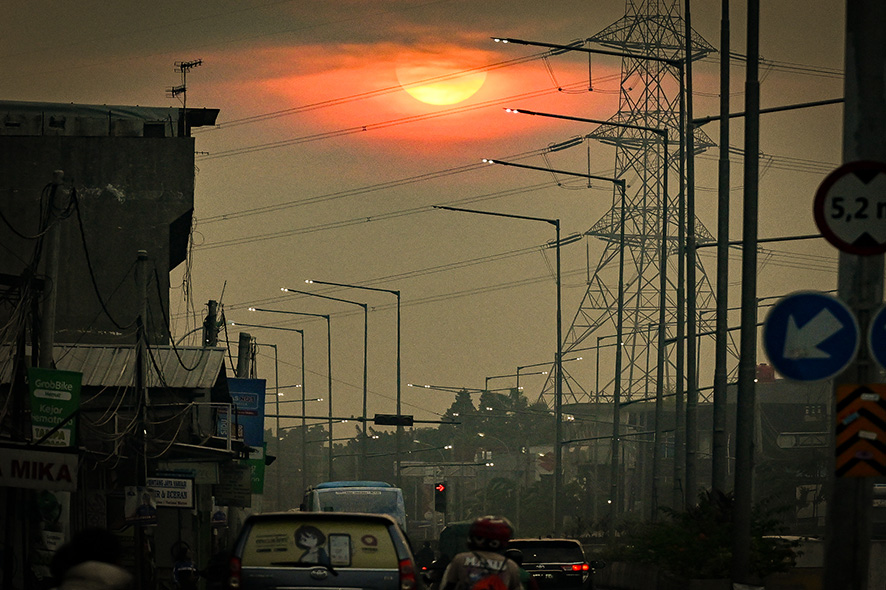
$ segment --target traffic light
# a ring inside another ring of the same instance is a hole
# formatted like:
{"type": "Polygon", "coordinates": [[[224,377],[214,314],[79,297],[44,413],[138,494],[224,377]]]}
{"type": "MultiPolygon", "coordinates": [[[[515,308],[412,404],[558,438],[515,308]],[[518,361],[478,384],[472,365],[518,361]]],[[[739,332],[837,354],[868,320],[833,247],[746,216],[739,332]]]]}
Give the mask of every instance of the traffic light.
{"type": "Polygon", "coordinates": [[[447,484],[444,482],[437,482],[434,487],[435,511],[445,513],[446,511],[446,502],[447,484]]]}

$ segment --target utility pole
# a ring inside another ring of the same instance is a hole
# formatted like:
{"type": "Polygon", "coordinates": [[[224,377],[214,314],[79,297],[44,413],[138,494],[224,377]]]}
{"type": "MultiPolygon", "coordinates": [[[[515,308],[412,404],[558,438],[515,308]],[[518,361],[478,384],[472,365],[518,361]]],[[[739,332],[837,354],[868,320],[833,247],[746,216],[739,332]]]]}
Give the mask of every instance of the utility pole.
{"type": "Polygon", "coordinates": [[[219,326],[217,318],[218,310],[218,302],[214,300],[209,300],[207,304],[208,309],[207,314],[203,324],[203,345],[207,347],[214,347],[218,345],[218,338],[219,326]]]}
{"type": "Polygon", "coordinates": [[[698,437],[697,428],[698,381],[697,376],[697,324],[696,299],[697,285],[696,270],[697,266],[694,173],[695,128],[693,122],[692,28],[690,12],[691,0],[685,0],[684,20],[685,30],[685,90],[686,100],[685,119],[686,197],[686,243],[686,305],[687,327],[686,354],[686,402],[685,439],[686,457],[684,502],[686,507],[695,506],[698,483],[697,472],[698,437]]]}
{"type": "Polygon", "coordinates": [[[759,111],[760,105],[759,76],[759,23],[760,7],[759,0],[747,0],[747,62],[745,88],[745,104],[746,118],[744,138],[744,192],[743,199],[741,325],[740,353],[737,397],[735,482],[734,487],[734,529],[732,571],[734,583],[746,583],[750,574],[751,517],[753,497],[755,385],[755,371],[757,340],[756,315],[758,213],[759,157],[759,111]]]}
{"type": "MultiPolygon", "coordinates": [[[[852,0],[846,2],[843,163],[863,160],[886,162],[886,81],[883,69],[886,64],[886,46],[882,39],[882,24],[886,18],[886,5],[880,0],[852,0]]],[[[864,590],[868,587],[873,484],[870,477],[834,477],[827,513],[824,587],[830,590],[864,590]]],[[[867,334],[871,318],[883,300],[884,254],[865,256],[841,252],[839,256],[838,289],[839,298],[849,305],[857,318],[861,334],[867,334]]],[[[867,346],[860,346],[857,358],[834,382],[835,389],[842,384],[869,384],[878,380],[878,373],[867,346]]],[[[836,409],[833,405],[830,416],[836,420],[836,409]]]]}
{"type": "Polygon", "coordinates": [[[730,35],[729,0],[721,0],[720,67],[720,108],[718,178],[718,212],[716,286],[716,330],[714,386],[712,404],[713,410],[712,457],[712,488],[725,492],[727,488],[727,460],[728,448],[726,428],[726,398],[728,375],[726,368],[728,345],[728,306],[730,187],[729,140],[730,78],[730,35]]]}
{"type": "Polygon", "coordinates": [[[44,290],[39,343],[39,367],[52,368],[54,359],[53,355],[58,289],[58,272],[59,262],[62,214],[67,207],[58,207],[59,190],[64,174],[62,170],[56,170],[53,175],[44,230],[47,231],[47,244],[44,250],[46,255],[44,271],[48,288],[44,290]]]}
{"type": "MultiPolygon", "coordinates": [[[[137,434],[138,448],[136,452],[136,486],[143,489],[147,480],[147,422],[146,409],[148,401],[146,373],[147,339],[146,321],[147,317],[147,252],[139,249],[136,270],[139,304],[139,313],[136,324],[136,396],[137,434]]],[[[136,590],[147,590],[145,583],[149,576],[147,571],[150,566],[146,559],[145,548],[146,542],[143,523],[137,523],[135,529],[135,556],[136,590]]]]}
{"type": "Polygon", "coordinates": [[[251,358],[252,338],[250,334],[242,331],[239,335],[238,348],[238,357],[236,371],[236,377],[242,379],[249,378],[251,371],[251,358]]]}

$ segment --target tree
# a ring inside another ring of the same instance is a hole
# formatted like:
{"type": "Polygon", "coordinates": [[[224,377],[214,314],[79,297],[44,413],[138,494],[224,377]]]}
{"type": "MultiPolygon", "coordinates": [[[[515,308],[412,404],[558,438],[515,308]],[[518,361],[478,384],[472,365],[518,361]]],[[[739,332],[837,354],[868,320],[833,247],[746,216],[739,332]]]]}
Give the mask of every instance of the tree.
{"type": "MultiPolygon", "coordinates": [[[[715,490],[702,492],[697,505],[683,511],[663,509],[667,519],[654,522],[645,521],[629,525],[623,535],[607,548],[606,560],[650,564],[675,576],[686,579],[706,579],[729,578],[731,569],[734,501],[733,496],[715,490]]],[[[754,573],[761,579],[770,573],[787,571],[797,563],[799,541],[778,537],[785,529],[777,515],[782,510],[765,502],[755,505],[752,516],[752,537],[751,566],[754,573]]]]}

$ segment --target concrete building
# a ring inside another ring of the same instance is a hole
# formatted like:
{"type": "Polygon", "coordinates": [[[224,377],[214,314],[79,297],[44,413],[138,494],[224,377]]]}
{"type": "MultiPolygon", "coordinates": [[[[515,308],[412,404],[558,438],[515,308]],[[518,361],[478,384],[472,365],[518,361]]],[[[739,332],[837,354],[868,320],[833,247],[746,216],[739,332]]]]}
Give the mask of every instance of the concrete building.
{"type": "Polygon", "coordinates": [[[214,124],[218,110],[10,102],[0,101],[0,317],[0,522],[4,531],[1,587],[34,589],[46,580],[48,557],[73,532],[88,526],[108,526],[133,546],[129,554],[141,590],[169,577],[170,548],[177,540],[189,543],[199,564],[207,562],[227,512],[220,505],[236,505],[238,491],[249,498],[249,473],[244,486],[220,486],[221,482],[243,482],[241,460],[249,450],[238,438],[222,347],[177,347],[169,333],[169,272],[186,260],[194,205],[194,144],[190,128],[214,124]],[[151,520],[138,523],[133,496],[151,484],[151,520]]]}

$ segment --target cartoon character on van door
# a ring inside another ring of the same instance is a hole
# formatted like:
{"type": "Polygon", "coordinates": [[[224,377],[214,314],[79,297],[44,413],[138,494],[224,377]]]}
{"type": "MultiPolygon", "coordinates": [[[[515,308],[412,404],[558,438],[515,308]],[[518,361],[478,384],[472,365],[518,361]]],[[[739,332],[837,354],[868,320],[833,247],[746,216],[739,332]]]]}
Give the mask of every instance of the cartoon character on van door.
{"type": "Polygon", "coordinates": [[[324,565],[330,565],[329,557],[323,546],[326,541],[325,535],[316,527],[309,525],[303,525],[296,530],[294,534],[294,538],[296,546],[306,551],[299,558],[299,562],[314,563],[324,565]]]}

